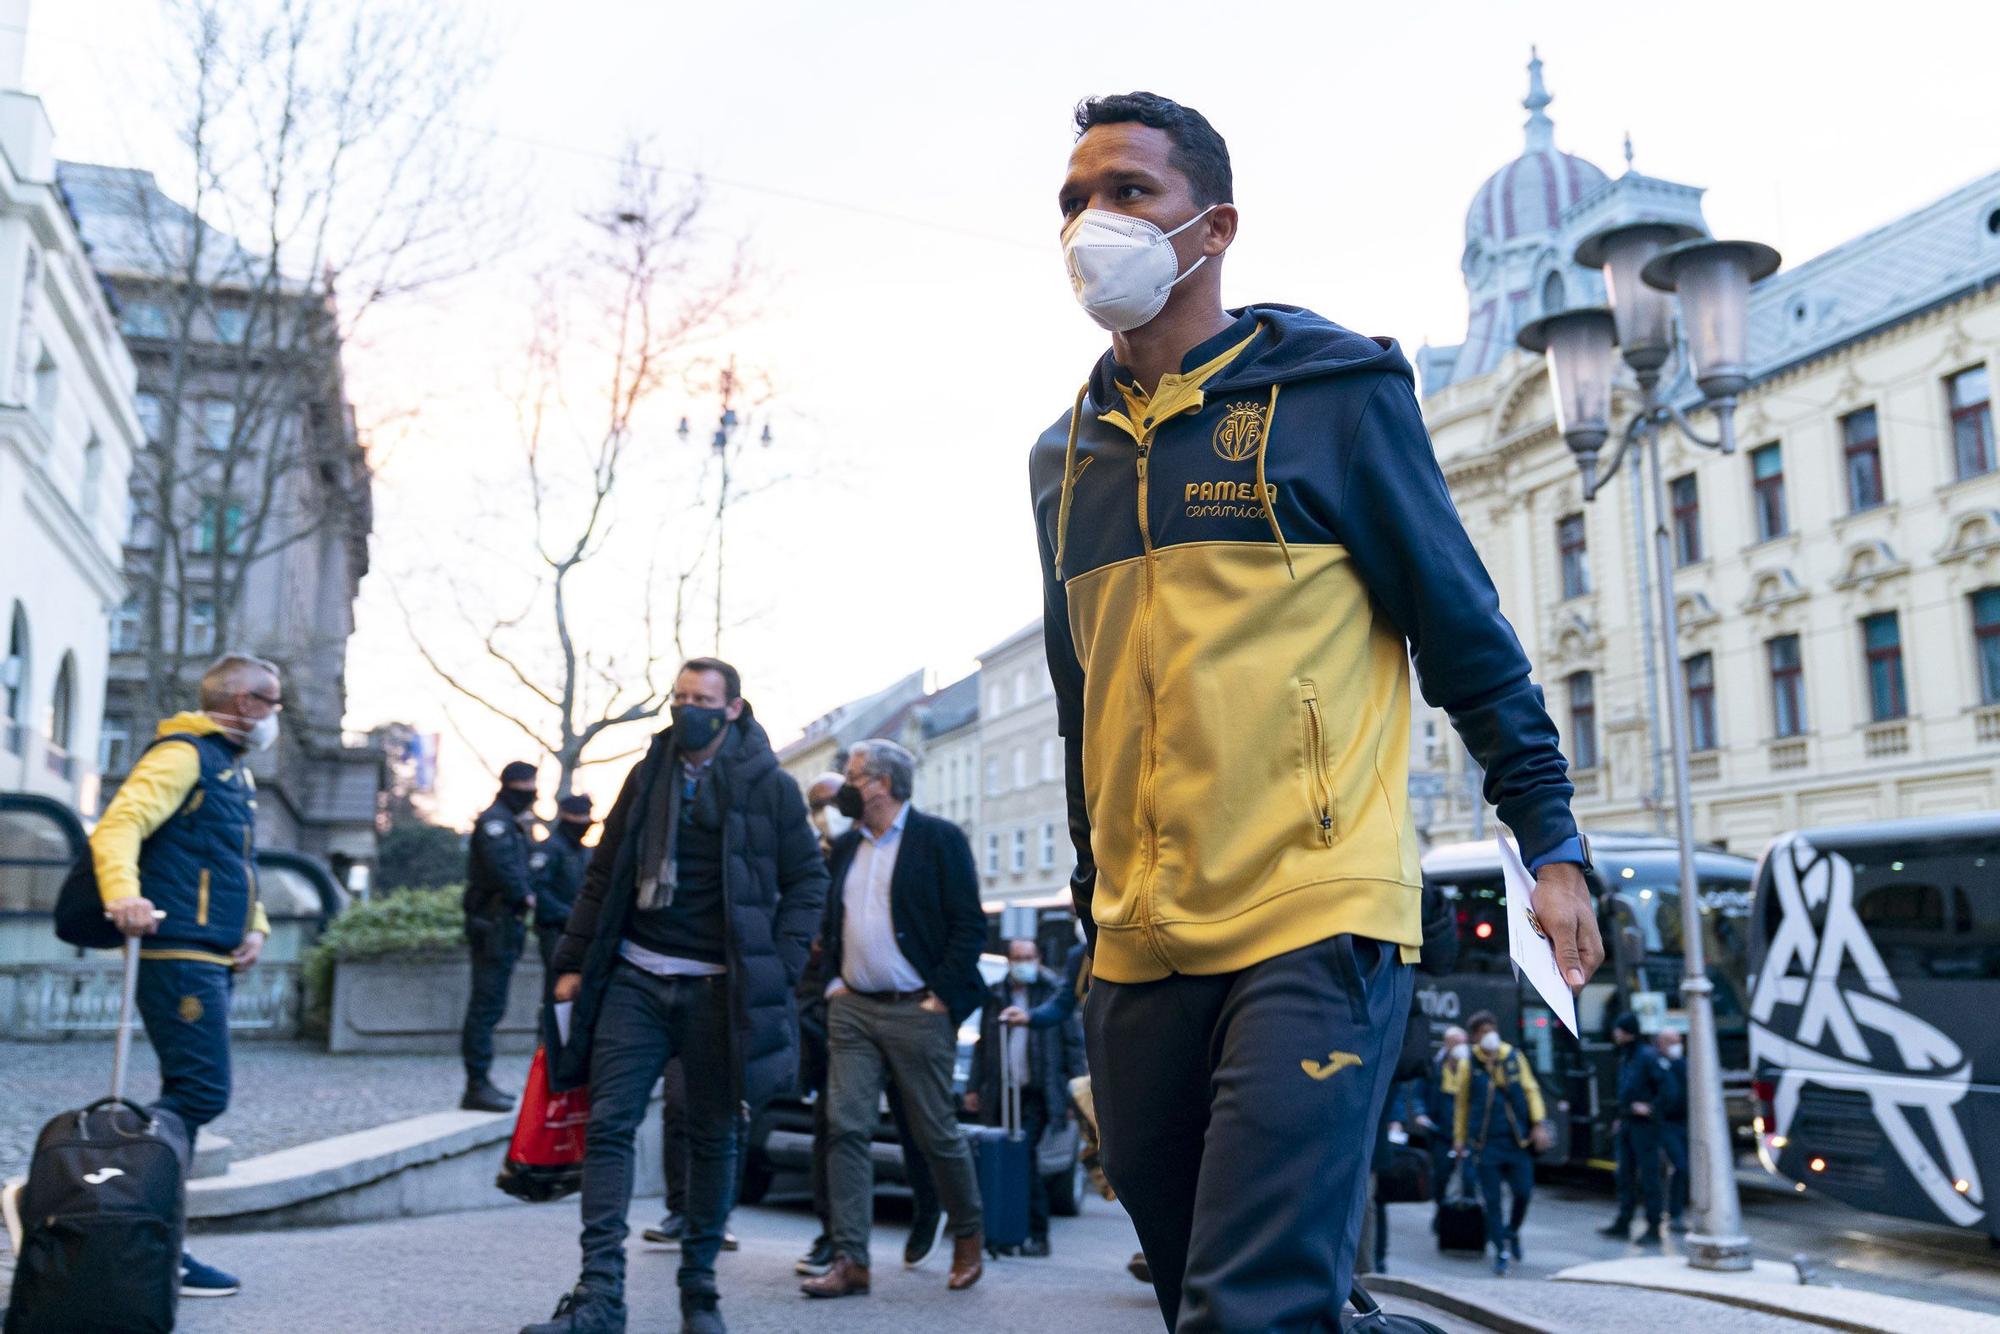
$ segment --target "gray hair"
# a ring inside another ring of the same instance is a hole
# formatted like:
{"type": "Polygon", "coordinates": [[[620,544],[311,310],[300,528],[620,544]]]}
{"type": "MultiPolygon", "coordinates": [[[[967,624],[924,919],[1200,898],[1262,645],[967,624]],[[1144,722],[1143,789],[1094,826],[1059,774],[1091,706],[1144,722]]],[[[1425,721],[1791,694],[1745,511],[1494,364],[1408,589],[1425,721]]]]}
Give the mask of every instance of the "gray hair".
{"type": "Polygon", "coordinates": [[[243,653],[231,652],[219,657],[205,669],[200,682],[199,697],[201,708],[207,710],[225,707],[239,694],[254,687],[257,676],[268,675],[275,684],[280,678],[279,668],[270,661],[243,653]]]}
{"type": "Polygon", "coordinates": [[[913,792],[916,761],[911,752],[896,742],[884,739],[870,739],[854,742],[850,754],[861,756],[864,774],[887,778],[892,798],[907,802],[913,792]]]}

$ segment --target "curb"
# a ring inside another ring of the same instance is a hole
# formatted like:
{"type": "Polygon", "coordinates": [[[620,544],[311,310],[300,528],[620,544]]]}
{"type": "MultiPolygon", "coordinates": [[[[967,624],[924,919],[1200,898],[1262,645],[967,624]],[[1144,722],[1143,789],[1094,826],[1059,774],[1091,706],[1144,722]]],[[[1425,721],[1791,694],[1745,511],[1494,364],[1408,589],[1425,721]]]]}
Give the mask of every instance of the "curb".
{"type": "Polygon", "coordinates": [[[1693,1270],[1677,1259],[1607,1260],[1575,1266],[1551,1276],[1551,1281],[1668,1292],[1857,1334],[1903,1334],[1920,1329],[1930,1334],[2000,1334],[2000,1318],[1939,1304],[1845,1288],[1798,1284],[1789,1266],[1770,1261],[1757,1261],[1749,1273],[1715,1274],[1693,1270]]]}
{"type": "Polygon", "coordinates": [[[1365,1275],[1361,1277],[1363,1287],[1378,1298],[1385,1294],[1409,1299],[1473,1322],[1503,1334],[1562,1334],[1554,1328],[1515,1314],[1475,1302],[1444,1288],[1413,1280],[1389,1275],[1365,1275]]]}

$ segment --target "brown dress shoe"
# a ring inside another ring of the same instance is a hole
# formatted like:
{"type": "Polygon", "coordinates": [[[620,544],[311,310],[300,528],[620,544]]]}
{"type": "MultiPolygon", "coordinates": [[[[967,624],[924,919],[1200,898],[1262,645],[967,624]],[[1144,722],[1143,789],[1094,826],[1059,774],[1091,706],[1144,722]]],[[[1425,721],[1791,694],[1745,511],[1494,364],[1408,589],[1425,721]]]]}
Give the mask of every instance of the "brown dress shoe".
{"type": "Polygon", "coordinates": [[[867,1267],[856,1264],[845,1256],[838,1256],[826,1272],[801,1284],[801,1290],[805,1295],[815,1298],[838,1298],[857,1294],[866,1295],[870,1289],[870,1275],[867,1267]]]}
{"type": "Polygon", "coordinates": [[[983,1255],[984,1247],[983,1232],[976,1232],[968,1236],[954,1237],[950,1275],[948,1279],[948,1289],[954,1291],[964,1290],[975,1284],[983,1274],[983,1255]]]}

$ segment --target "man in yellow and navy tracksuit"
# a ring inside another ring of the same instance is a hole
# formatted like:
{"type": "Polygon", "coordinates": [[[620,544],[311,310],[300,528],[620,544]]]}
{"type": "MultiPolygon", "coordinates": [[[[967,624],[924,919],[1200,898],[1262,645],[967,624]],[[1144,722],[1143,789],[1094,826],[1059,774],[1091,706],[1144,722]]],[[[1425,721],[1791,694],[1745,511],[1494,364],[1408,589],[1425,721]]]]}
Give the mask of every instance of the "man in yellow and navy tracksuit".
{"type": "Polygon", "coordinates": [[[1407,800],[1410,655],[1429,701],[1448,710],[1538,880],[1534,906],[1573,987],[1602,960],[1557,732],[1445,488],[1414,396],[1411,370],[1391,340],[1365,338],[1293,306],[1222,307],[1219,262],[1237,233],[1227,146],[1203,117],[1163,97],[1142,93],[1085,101],[1060,199],[1066,267],[1081,305],[1112,339],[1072,406],[1035,443],[1029,469],[1045,587],[1045,642],[1066,749],[1076,905],[1094,949],[1085,1024],[1107,1175],[1134,1218],[1168,1327],[1184,1330],[1335,1330],[1350,1284],[1371,1145],[1404,1030],[1421,932],[1418,851],[1407,800]]]}
{"type": "Polygon", "coordinates": [[[1454,1157],[1470,1158],[1484,1204],[1491,1263],[1496,1274],[1506,1275],[1510,1261],[1522,1259],[1520,1232],[1532,1198],[1534,1156],[1552,1143],[1544,1100],[1533,1070],[1521,1051],[1499,1038],[1497,1016],[1483,1010],[1468,1021],[1472,1055],[1447,1071],[1444,1088],[1454,1104],[1452,1138],[1454,1157]],[[1504,1215],[1500,1204],[1503,1184],[1512,1199],[1504,1215]]]}
{"type": "MultiPolygon", "coordinates": [[[[262,660],[232,653],[208,667],[200,685],[201,710],[168,717],[108,805],[90,839],[93,867],[107,913],[125,935],[142,937],[136,1005],[159,1062],[162,1088],[155,1106],[183,1120],[190,1137],[225,1111],[230,1097],[229,1008],[235,972],[255,964],[270,928],[257,896],[254,784],[245,753],[274,743],[281,701],[278,669],[262,660]]],[[[183,1255],[182,1295],[227,1296],[240,1287],[233,1277],[183,1255]]]]}

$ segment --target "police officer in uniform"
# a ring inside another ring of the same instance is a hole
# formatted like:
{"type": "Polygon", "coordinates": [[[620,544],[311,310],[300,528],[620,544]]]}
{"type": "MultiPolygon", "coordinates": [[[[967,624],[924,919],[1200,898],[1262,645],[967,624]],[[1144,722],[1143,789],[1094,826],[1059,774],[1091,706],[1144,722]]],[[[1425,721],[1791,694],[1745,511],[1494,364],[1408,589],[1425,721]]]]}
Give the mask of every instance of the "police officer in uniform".
{"type": "Polygon", "coordinates": [[[461,1104],[463,1109],[498,1112],[512,1110],[513,1099],[491,1083],[489,1074],[493,1056],[493,1031],[505,1011],[513,968],[526,941],[524,914],[535,905],[530,859],[533,849],[528,832],[536,790],[536,768],[518,760],[505,766],[495,802],[479,817],[472,835],[464,901],[465,927],[471,958],[471,986],[460,1046],[466,1072],[466,1089],[461,1104]]]}
{"type": "Polygon", "coordinates": [[[1661,1242],[1660,1221],[1663,1205],[1660,1172],[1662,1107],[1672,1096],[1673,1077],[1667,1059],[1642,1037],[1638,1018],[1628,1011],[1613,1021],[1613,1041],[1621,1048],[1616,1098],[1618,1117],[1613,1127],[1617,1151],[1618,1214],[1599,1234],[1619,1240],[1636,1240],[1639,1245],[1657,1245],[1661,1242]],[[1630,1228],[1638,1196],[1644,1200],[1646,1226],[1636,1239],[1631,1237],[1630,1228]]]}
{"type": "Polygon", "coordinates": [[[530,861],[535,874],[535,898],[534,917],[539,948],[548,988],[553,986],[552,959],[583,881],[592,850],[582,842],[594,824],[591,797],[575,793],[558,801],[558,816],[549,839],[535,848],[530,861]]]}
{"type": "Polygon", "coordinates": [[[1659,1111],[1662,1150],[1673,1173],[1666,1194],[1670,1231],[1678,1235],[1688,1231],[1685,1215],[1689,1199],[1688,1090],[1688,1074],[1683,1035],[1674,1031],[1664,1031],[1656,1036],[1655,1045],[1667,1064],[1672,1086],[1663,1096],[1659,1111]]]}

